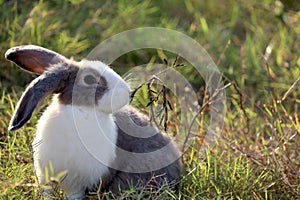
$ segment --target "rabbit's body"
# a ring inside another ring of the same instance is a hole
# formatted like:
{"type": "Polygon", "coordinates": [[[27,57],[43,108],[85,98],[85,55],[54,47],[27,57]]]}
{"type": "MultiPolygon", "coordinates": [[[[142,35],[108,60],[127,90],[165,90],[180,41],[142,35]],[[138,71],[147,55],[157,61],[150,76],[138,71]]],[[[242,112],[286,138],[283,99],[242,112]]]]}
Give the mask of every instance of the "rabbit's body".
{"type": "Polygon", "coordinates": [[[36,136],[33,142],[34,164],[39,183],[43,184],[47,182],[47,177],[59,177],[60,184],[70,200],[84,197],[86,191],[91,191],[97,189],[108,190],[116,194],[133,186],[149,190],[158,189],[162,186],[173,184],[180,179],[181,166],[180,153],[170,137],[148,124],[149,119],[130,106],[128,106],[130,91],[129,87],[125,81],[109,67],[99,61],[90,61],[84,60],[80,62],[72,61],[57,53],[40,47],[30,45],[12,48],[6,52],[6,58],[16,63],[24,69],[40,74],[26,89],[19,101],[8,130],[16,130],[24,125],[30,118],[36,107],[50,94],[55,94],[51,103],[45,111],[39,121],[37,127],[36,136]]]}
{"type": "Polygon", "coordinates": [[[180,180],[181,168],[180,154],[178,149],[169,136],[150,126],[148,117],[144,116],[131,106],[125,106],[124,108],[114,114],[115,121],[118,127],[118,133],[116,154],[116,158],[111,165],[110,170],[110,175],[106,181],[107,184],[102,186],[106,189],[114,193],[118,193],[120,189],[125,190],[130,188],[130,186],[136,186],[141,189],[147,190],[148,189],[153,191],[158,190],[164,187],[173,188],[178,182],[180,180]],[[131,125],[129,128],[132,134],[128,134],[128,126],[131,125]],[[140,135],[140,137],[136,137],[136,133],[140,135]]]}
{"type": "Polygon", "coordinates": [[[105,177],[109,172],[109,168],[100,162],[109,163],[116,159],[115,146],[117,139],[117,128],[111,114],[105,114],[100,112],[96,112],[92,109],[84,107],[60,104],[56,95],[52,102],[47,108],[40,119],[37,127],[36,136],[33,142],[34,162],[35,170],[41,184],[45,183],[45,169],[48,169],[48,177],[57,176],[60,172],[63,177],[63,181],[61,183],[61,187],[70,195],[80,192],[84,192],[87,187],[92,187],[98,185],[101,177],[105,177]],[[85,131],[80,135],[80,131],[85,131]],[[54,172],[50,172],[53,168],[54,172]]]}

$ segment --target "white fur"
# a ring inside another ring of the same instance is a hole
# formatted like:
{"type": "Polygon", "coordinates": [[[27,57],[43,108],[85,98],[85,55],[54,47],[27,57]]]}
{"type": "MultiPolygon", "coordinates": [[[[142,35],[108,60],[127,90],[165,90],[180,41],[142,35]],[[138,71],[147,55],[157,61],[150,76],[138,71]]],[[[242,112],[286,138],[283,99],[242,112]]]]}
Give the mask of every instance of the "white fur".
{"type": "Polygon", "coordinates": [[[57,96],[54,96],[53,100],[40,119],[37,127],[36,136],[33,142],[34,160],[35,169],[40,183],[45,183],[45,169],[48,169],[50,176],[55,176],[62,172],[66,172],[66,177],[62,179],[61,187],[67,194],[70,199],[83,195],[85,188],[99,183],[101,177],[104,177],[108,172],[108,166],[116,157],[115,151],[117,136],[117,128],[111,113],[119,109],[128,103],[129,99],[129,88],[125,82],[112,70],[101,62],[91,61],[81,61],[82,67],[91,67],[97,70],[104,76],[108,83],[109,90],[105,93],[99,101],[97,107],[92,107],[60,104],[57,96]],[[52,174],[51,169],[53,169],[54,174],[52,174]]]}
{"type": "Polygon", "coordinates": [[[51,173],[51,166],[54,170],[54,174],[49,175],[55,176],[62,172],[67,172],[66,177],[62,182],[62,188],[69,194],[77,193],[84,190],[86,186],[91,186],[99,181],[108,171],[107,165],[115,159],[115,145],[117,137],[117,130],[115,124],[111,115],[107,115],[99,112],[95,114],[94,110],[80,107],[59,104],[55,96],[53,101],[41,117],[37,129],[36,136],[33,143],[34,159],[35,170],[41,184],[45,182],[44,173],[45,167],[51,173]],[[101,128],[96,120],[96,116],[101,123],[101,128]]]}
{"type": "Polygon", "coordinates": [[[107,81],[108,85],[108,90],[99,101],[99,108],[102,112],[111,113],[117,111],[129,102],[129,93],[130,89],[126,82],[115,72],[113,70],[103,63],[99,61],[93,61],[83,60],[79,63],[84,67],[89,67],[94,69],[98,71],[103,76],[104,76],[107,81]]]}

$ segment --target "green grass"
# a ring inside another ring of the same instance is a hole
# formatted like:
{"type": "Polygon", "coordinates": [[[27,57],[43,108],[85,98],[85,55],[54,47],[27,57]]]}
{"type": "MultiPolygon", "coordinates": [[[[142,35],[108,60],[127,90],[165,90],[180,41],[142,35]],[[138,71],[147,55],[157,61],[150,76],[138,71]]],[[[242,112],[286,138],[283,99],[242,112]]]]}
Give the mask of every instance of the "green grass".
{"type": "MultiPolygon", "coordinates": [[[[40,45],[56,51],[68,57],[74,56],[76,60],[83,58],[100,42],[109,37],[122,31],[138,27],[155,26],[168,28],[180,31],[195,39],[208,51],[224,76],[224,82],[233,84],[226,88],[227,102],[227,110],[224,128],[215,148],[208,150],[204,156],[199,154],[199,147],[204,141],[198,138],[183,156],[185,168],[178,194],[168,190],[159,198],[164,199],[297,199],[300,195],[300,122],[299,109],[300,97],[299,82],[295,82],[300,76],[300,5],[297,1],[287,0],[283,1],[263,0],[246,1],[240,0],[216,0],[206,1],[190,0],[142,1],[136,0],[104,1],[35,1],[0,1],[0,59],[1,67],[0,76],[1,80],[0,117],[0,199],[41,199],[33,169],[31,147],[36,123],[41,113],[37,112],[26,126],[17,132],[8,132],[7,127],[15,105],[24,87],[35,76],[26,73],[5,60],[4,54],[7,49],[15,45],[32,44],[40,45]]],[[[121,57],[112,64],[115,70],[121,73],[134,66],[151,62],[163,62],[160,55],[155,51],[130,52],[121,57]]],[[[196,89],[200,92],[204,81],[198,77],[184,60],[179,60],[187,66],[177,69],[186,76],[196,89]]],[[[134,103],[144,110],[149,100],[140,94],[136,96],[134,103]]],[[[170,111],[169,131],[176,131],[176,111],[170,111]]],[[[145,197],[150,194],[137,194],[134,188],[122,195],[137,198],[145,197]]],[[[174,61],[176,55],[168,54],[168,61],[174,61]]],[[[204,116],[198,120],[200,125],[206,120],[204,116]]],[[[199,133],[199,138],[204,135],[203,131],[199,133]]],[[[173,104],[177,100],[170,97],[173,104]]],[[[60,192],[58,196],[63,196],[60,192]]]]}

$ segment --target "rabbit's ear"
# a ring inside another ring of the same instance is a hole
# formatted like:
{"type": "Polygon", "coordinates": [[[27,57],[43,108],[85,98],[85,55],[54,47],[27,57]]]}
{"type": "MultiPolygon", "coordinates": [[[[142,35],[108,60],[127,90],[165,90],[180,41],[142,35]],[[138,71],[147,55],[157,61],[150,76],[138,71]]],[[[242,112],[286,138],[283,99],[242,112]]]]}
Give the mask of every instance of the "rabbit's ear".
{"type": "Polygon", "coordinates": [[[5,54],[6,59],[11,61],[15,63],[22,68],[31,72],[33,72],[39,74],[43,73],[47,68],[53,64],[56,64],[60,62],[66,62],[68,59],[61,55],[55,52],[42,47],[37,46],[33,45],[23,45],[25,46],[20,46],[14,47],[8,50],[5,54]]]}
{"type": "Polygon", "coordinates": [[[26,89],[24,93],[22,95],[16,107],[12,118],[9,125],[9,131],[13,131],[18,129],[22,127],[31,117],[32,114],[35,109],[46,97],[52,93],[57,92],[59,92],[61,80],[59,74],[56,74],[46,73],[41,75],[32,81],[26,89]]]}

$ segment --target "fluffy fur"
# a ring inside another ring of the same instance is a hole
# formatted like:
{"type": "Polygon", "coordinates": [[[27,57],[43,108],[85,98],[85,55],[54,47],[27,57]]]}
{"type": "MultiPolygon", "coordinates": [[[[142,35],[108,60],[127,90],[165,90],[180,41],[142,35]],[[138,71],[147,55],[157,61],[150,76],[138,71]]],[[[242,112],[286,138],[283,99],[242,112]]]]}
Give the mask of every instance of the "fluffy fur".
{"type": "Polygon", "coordinates": [[[51,168],[55,169],[53,173],[48,175],[54,176],[61,172],[67,172],[61,184],[61,185],[68,195],[71,195],[79,192],[83,192],[87,187],[95,186],[99,181],[99,177],[104,177],[109,171],[108,167],[101,163],[110,163],[116,158],[115,145],[117,138],[117,129],[111,115],[104,114],[100,112],[95,113],[93,109],[76,106],[66,105],[60,104],[56,95],[51,103],[40,119],[37,127],[36,136],[33,142],[34,160],[35,169],[40,183],[45,183],[44,173],[46,168],[51,173],[51,168]],[[101,126],[100,128],[97,121],[101,121],[101,126]]]}
{"type": "Polygon", "coordinates": [[[66,193],[69,199],[75,199],[84,198],[86,192],[98,189],[100,183],[101,189],[110,191],[115,194],[134,186],[152,190],[163,185],[176,183],[180,178],[181,168],[180,153],[170,137],[151,126],[148,118],[142,115],[135,109],[127,105],[129,101],[130,90],[126,82],[110,68],[101,62],[84,60],[80,62],[72,61],[57,53],[44,48],[30,45],[17,47],[7,51],[6,58],[14,62],[24,69],[37,73],[42,74],[30,83],[19,101],[9,127],[10,130],[15,130],[23,126],[30,118],[36,107],[49,95],[55,94],[51,103],[45,111],[39,121],[37,127],[36,136],[32,144],[34,153],[34,166],[40,184],[46,183],[46,176],[56,176],[62,173],[61,186],[66,193]]]}

